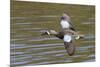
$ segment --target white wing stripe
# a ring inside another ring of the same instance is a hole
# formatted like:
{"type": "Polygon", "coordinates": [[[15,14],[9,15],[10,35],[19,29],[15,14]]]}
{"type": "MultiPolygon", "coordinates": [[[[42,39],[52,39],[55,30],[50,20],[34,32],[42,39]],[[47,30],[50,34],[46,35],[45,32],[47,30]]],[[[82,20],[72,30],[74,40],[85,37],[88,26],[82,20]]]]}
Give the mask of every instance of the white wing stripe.
{"type": "Polygon", "coordinates": [[[63,37],[64,42],[70,42],[72,39],[70,35],[64,35],[64,39],[63,37]]]}

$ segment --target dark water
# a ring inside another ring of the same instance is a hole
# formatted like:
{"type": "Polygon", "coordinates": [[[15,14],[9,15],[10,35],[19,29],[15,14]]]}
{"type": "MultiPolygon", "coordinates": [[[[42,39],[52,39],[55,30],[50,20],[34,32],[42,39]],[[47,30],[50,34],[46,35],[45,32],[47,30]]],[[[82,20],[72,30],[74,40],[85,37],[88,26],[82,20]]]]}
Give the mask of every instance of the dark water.
{"type": "MultiPolygon", "coordinates": [[[[64,4],[62,7],[64,8],[59,8],[54,10],[54,9],[53,6],[52,6],[48,8],[45,7],[49,7],[44,5],[45,8],[44,9],[40,8],[42,7],[32,8],[35,4],[37,7],[37,3],[31,4],[31,7],[29,3],[25,4],[24,4],[21,2],[15,2],[14,6],[11,8],[11,42],[10,49],[11,51],[10,56],[11,60],[10,61],[12,66],[16,66],[27,65],[25,66],[32,65],[49,64],[66,63],[83,62],[91,62],[95,61],[95,40],[94,25],[95,27],[94,18],[94,13],[91,11],[93,11],[92,6],[88,7],[86,6],[84,7],[80,6],[76,6],[77,9],[81,10],[81,8],[83,8],[85,9],[82,9],[83,13],[83,15],[80,11],[78,15],[77,13],[76,15],[74,7],[70,8],[73,10],[69,11],[68,9],[69,13],[72,11],[71,16],[73,18],[77,25],[76,26],[78,30],[84,32],[85,37],[84,38],[80,40],[76,40],[75,39],[74,44],[76,47],[76,51],[75,55],[71,56],[69,56],[66,52],[65,48],[64,47],[63,41],[58,39],[58,38],[51,36],[50,38],[47,36],[42,36],[40,35],[42,31],[50,29],[54,29],[58,31],[59,31],[60,27],[58,19],[60,18],[60,13],[61,15],[62,11],[58,11],[58,9],[64,9],[66,8],[64,4]],[[49,9],[48,10],[45,15],[45,12],[42,11],[45,9],[49,9]],[[26,8],[21,6],[21,5],[26,6],[24,5],[28,5],[26,8]],[[90,11],[92,12],[87,13],[85,12],[90,11]],[[12,8],[14,7],[16,7],[16,8],[12,8]],[[89,8],[92,7],[91,9],[89,8]],[[52,8],[53,10],[51,10],[52,8]],[[55,13],[57,14],[54,14],[55,13]]],[[[57,5],[54,7],[59,6],[59,7],[62,5],[57,5]]],[[[70,6],[66,7],[69,8],[70,6]]]]}

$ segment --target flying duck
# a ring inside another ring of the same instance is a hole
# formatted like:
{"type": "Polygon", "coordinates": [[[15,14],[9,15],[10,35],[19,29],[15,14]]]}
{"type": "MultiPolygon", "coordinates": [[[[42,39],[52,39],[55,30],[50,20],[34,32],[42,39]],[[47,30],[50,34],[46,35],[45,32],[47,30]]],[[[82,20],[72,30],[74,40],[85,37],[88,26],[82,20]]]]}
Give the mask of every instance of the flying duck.
{"type": "Polygon", "coordinates": [[[72,35],[76,35],[78,36],[74,38],[77,39],[79,39],[81,36],[80,37],[74,28],[71,22],[70,17],[66,14],[64,13],[61,17],[60,26],[61,24],[61,31],[59,32],[54,31],[56,30],[50,30],[43,33],[42,35],[45,35],[46,34],[50,36],[51,35],[53,35],[59,38],[60,40],[61,38],[64,42],[65,50],[66,48],[67,52],[70,56],[74,54],[75,50],[75,48],[72,42],[72,35]]]}

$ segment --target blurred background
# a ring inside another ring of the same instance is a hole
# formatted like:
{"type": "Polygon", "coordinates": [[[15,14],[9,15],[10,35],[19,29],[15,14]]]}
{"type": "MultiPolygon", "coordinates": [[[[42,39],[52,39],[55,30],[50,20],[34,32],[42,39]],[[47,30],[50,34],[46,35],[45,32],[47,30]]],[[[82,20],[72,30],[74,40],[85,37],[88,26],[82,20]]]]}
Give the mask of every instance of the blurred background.
{"type": "Polygon", "coordinates": [[[10,25],[11,29],[10,34],[11,35],[10,40],[10,51],[11,49],[10,57],[10,61],[12,66],[31,65],[50,64],[66,63],[83,62],[91,62],[95,61],[95,6],[85,5],[76,5],[66,4],[48,3],[32,2],[28,2],[11,0],[11,21],[10,25]],[[76,51],[75,55],[71,56],[68,56],[64,47],[63,41],[58,39],[58,38],[51,36],[51,38],[50,38],[47,36],[41,36],[41,31],[47,30],[49,29],[53,29],[59,32],[60,30],[60,18],[63,12],[64,12],[70,15],[72,22],[76,30],[85,35],[84,39],[79,40],[75,40],[74,43],[76,47],[76,51]]]}

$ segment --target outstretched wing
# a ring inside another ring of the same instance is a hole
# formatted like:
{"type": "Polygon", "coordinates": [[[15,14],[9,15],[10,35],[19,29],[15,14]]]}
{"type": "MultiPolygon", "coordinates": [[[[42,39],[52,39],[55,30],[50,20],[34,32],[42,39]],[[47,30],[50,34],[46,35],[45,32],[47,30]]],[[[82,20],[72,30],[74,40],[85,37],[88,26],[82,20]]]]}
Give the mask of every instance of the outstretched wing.
{"type": "Polygon", "coordinates": [[[74,55],[75,51],[75,47],[73,43],[71,42],[64,42],[64,45],[66,50],[69,56],[70,54],[70,56],[74,55]]]}
{"type": "Polygon", "coordinates": [[[64,45],[67,52],[70,56],[74,54],[75,50],[75,48],[72,42],[72,37],[69,35],[64,35],[63,41],[64,39],[64,45]]]}
{"type": "Polygon", "coordinates": [[[69,22],[70,26],[70,29],[74,31],[76,31],[76,30],[71,22],[69,22]]]}

